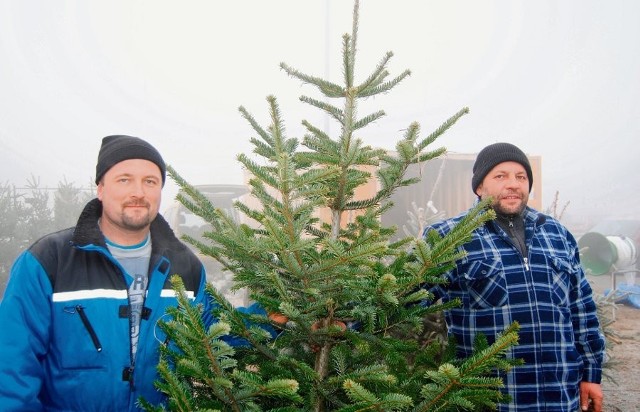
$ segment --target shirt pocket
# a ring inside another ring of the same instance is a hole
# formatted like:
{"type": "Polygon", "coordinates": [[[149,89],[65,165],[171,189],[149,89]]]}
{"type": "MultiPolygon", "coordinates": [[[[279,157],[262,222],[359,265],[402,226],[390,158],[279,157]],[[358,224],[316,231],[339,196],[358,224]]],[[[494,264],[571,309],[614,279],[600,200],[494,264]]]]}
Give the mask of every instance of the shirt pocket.
{"type": "Polygon", "coordinates": [[[494,259],[492,260],[481,260],[469,261],[462,269],[461,286],[466,289],[469,299],[469,307],[472,309],[487,309],[504,306],[508,301],[507,284],[501,260],[494,259]]]}
{"type": "Polygon", "coordinates": [[[555,258],[551,259],[552,271],[551,275],[552,277],[550,284],[551,290],[551,297],[554,304],[561,307],[566,307],[569,305],[571,289],[571,280],[573,276],[574,269],[570,262],[565,259],[559,258],[555,258]]]}

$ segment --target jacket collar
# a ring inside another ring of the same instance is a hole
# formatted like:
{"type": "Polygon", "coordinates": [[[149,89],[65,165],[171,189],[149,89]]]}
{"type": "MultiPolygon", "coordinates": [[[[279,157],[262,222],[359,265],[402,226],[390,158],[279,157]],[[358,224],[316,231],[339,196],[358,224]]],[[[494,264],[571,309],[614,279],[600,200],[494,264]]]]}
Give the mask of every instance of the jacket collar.
{"type": "MultiPolygon", "coordinates": [[[[79,246],[84,246],[92,244],[105,247],[106,249],[106,242],[98,224],[98,220],[102,213],[102,203],[99,199],[95,198],[87,203],[80,215],[73,233],[72,242],[79,246]]],[[[181,248],[185,246],[175,235],[166,221],[159,213],[156,218],[151,222],[150,229],[152,245],[153,250],[161,253],[168,248],[173,247],[181,248]]]]}
{"type": "MultiPolygon", "coordinates": [[[[547,219],[546,215],[534,209],[527,205],[522,213],[523,222],[525,229],[533,229],[544,224],[547,219]]],[[[485,222],[487,223],[498,224],[495,220],[500,218],[498,216],[494,221],[485,222]]],[[[474,207],[481,201],[478,199],[474,203],[474,207]]]]}

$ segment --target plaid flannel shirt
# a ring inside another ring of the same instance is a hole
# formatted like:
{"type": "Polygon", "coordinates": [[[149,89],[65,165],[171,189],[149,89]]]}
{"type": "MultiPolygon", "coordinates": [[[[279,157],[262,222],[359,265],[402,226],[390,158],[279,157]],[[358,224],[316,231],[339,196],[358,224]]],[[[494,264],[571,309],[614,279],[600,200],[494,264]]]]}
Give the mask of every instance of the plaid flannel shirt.
{"type": "MultiPolygon", "coordinates": [[[[528,256],[522,256],[507,234],[494,222],[489,222],[474,231],[472,240],[463,246],[468,255],[456,263],[456,268],[447,273],[448,284],[434,287],[431,291],[445,302],[458,297],[462,303],[461,307],[447,311],[445,315],[449,331],[457,340],[459,356],[466,357],[472,353],[474,338],[479,333],[486,335],[490,343],[509,325],[516,320],[520,325],[519,344],[508,351],[507,357],[524,359],[525,363],[502,375],[505,385],[504,392],[512,396],[512,402],[500,405],[499,411],[534,411],[573,412],[578,410],[580,381],[600,382],[605,342],[600,330],[591,288],[580,264],[577,244],[573,236],[556,220],[527,207],[524,217],[525,233],[528,256]]],[[[449,232],[462,217],[461,215],[426,228],[425,233],[432,228],[442,235],[449,232]]]]}

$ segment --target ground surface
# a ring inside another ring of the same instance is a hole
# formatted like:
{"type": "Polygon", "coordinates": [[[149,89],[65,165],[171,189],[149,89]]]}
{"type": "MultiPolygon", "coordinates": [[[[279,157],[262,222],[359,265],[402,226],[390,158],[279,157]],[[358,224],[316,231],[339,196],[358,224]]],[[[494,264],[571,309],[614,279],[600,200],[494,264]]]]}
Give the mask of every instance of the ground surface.
{"type": "Polygon", "coordinates": [[[610,367],[605,368],[607,374],[611,375],[616,382],[605,379],[602,384],[605,399],[603,411],[640,411],[640,309],[625,305],[617,307],[615,321],[611,326],[617,335],[617,343],[613,343],[610,348],[612,358],[610,367]]]}
{"type": "MultiPolygon", "coordinates": [[[[614,338],[610,340],[609,352],[611,356],[611,362],[605,369],[605,374],[610,375],[615,381],[605,378],[602,384],[604,395],[604,412],[619,411],[640,411],[640,310],[630,305],[620,304],[615,309],[615,321],[610,327],[615,334],[614,338]]],[[[598,277],[598,279],[591,278],[594,292],[603,292],[611,285],[609,277],[598,277]]]]}

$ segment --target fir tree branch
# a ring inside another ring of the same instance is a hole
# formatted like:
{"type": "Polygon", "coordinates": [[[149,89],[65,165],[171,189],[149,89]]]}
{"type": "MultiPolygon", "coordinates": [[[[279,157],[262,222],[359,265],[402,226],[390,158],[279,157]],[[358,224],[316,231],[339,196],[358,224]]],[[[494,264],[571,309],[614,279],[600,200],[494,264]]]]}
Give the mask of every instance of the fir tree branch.
{"type": "Polygon", "coordinates": [[[393,88],[412,73],[410,70],[406,70],[400,75],[388,82],[380,84],[374,87],[371,87],[365,90],[359,91],[359,97],[368,97],[387,92],[393,88]]]}
{"type": "Polygon", "coordinates": [[[345,117],[343,112],[338,108],[328,103],[321,101],[317,99],[306,96],[300,96],[300,101],[301,101],[322,110],[331,116],[337,121],[341,124],[345,124],[345,117]]]}
{"type": "Polygon", "coordinates": [[[419,143],[417,147],[421,151],[429,145],[431,144],[439,137],[443,134],[451,127],[464,115],[469,113],[469,109],[465,107],[448,119],[437,129],[433,132],[426,138],[419,143]]]}
{"type": "Polygon", "coordinates": [[[289,76],[294,77],[306,83],[314,85],[326,96],[336,98],[344,96],[344,89],[338,85],[330,82],[318,77],[312,76],[307,75],[291,67],[284,63],[280,64],[281,69],[285,71],[289,76]]]}

